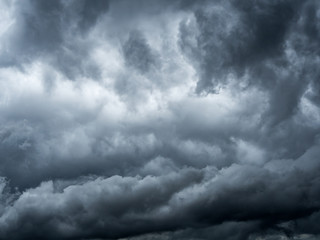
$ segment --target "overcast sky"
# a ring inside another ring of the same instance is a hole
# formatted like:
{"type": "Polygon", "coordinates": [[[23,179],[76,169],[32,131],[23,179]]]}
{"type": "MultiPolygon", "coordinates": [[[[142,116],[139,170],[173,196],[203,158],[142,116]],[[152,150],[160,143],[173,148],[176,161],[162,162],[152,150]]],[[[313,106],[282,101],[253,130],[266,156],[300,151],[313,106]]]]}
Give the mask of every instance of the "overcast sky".
{"type": "Polygon", "coordinates": [[[185,240],[316,240],[320,236],[320,0],[89,0],[0,0],[0,239],[13,240],[33,239],[54,240],[62,239],[185,240]]]}

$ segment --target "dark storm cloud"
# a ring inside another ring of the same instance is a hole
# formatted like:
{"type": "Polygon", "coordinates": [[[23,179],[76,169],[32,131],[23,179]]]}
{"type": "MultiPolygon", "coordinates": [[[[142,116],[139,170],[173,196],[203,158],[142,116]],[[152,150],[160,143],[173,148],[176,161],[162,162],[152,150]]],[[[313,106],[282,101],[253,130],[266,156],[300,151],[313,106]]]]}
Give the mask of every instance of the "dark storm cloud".
{"type": "MultiPolygon", "coordinates": [[[[194,14],[196,27],[189,23],[190,27],[195,28],[198,33],[191,45],[189,40],[187,23],[182,22],[181,29],[181,49],[185,51],[199,71],[199,80],[197,84],[197,92],[215,92],[233,78],[239,79],[249,86],[259,86],[271,93],[271,101],[267,119],[272,126],[292,116],[297,107],[302,94],[309,83],[319,79],[319,73],[316,69],[319,60],[315,56],[312,49],[319,49],[318,40],[318,30],[315,24],[315,16],[310,9],[317,9],[318,2],[312,1],[228,1],[224,3],[212,4],[211,8],[196,10],[194,14]],[[289,51],[294,52],[299,59],[308,58],[308,62],[293,62],[289,51]]],[[[192,29],[190,33],[194,36],[192,29]]]]}
{"type": "Polygon", "coordinates": [[[91,1],[87,0],[82,0],[84,1],[76,1],[75,4],[79,4],[82,5],[79,12],[80,16],[79,27],[83,29],[84,30],[86,30],[95,24],[100,16],[106,13],[109,7],[109,1],[107,0],[95,0],[91,1]]]}
{"type": "Polygon", "coordinates": [[[0,64],[3,66],[17,66],[21,67],[24,63],[45,58],[49,58],[52,63],[68,77],[73,79],[79,74],[83,75],[96,76],[97,69],[89,63],[86,63],[84,58],[89,58],[88,53],[91,43],[87,41],[78,41],[71,35],[79,35],[84,34],[93,26],[94,26],[99,18],[108,11],[109,3],[107,0],[99,0],[89,1],[85,0],[77,1],[44,1],[32,0],[21,3],[10,3],[14,9],[16,21],[10,31],[11,36],[5,44],[9,46],[7,51],[1,53],[1,60],[0,64]]]}
{"type": "Polygon", "coordinates": [[[0,161],[0,239],[193,239],[265,240],[280,239],[318,239],[320,232],[318,225],[320,206],[319,151],[320,147],[319,70],[320,4],[315,0],[202,1],[96,0],[49,1],[29,0],[24,2],[0,0],[0,161]]]}
{"type": "Polygon", "coordinates": [[[279,168],[278,162],[270,162],[265,170],[258,167],[235,165],[219,172],[210,168],[199,170],[184,168],[172,173],[157,177],[125,177],[115,176],[105,179],[99,178],[80,184],[68,184],[59,190],[59,183],[48,182],[42,183],[39,187],[25,191],[13,205],[3,211],[2,220],[3,226],[1,233],[1,238],[20,239],[22,233],[27,237],[37,237],[43,239],[53,239],[73,237],[102,238],[115,238],[157,231],[176,230],[182,228],[200,228],[217,225],[216,229],[202,234],[195,232],[200,239],[208,239],[213,236],[223,236],[232,239],[246,239],[251,233],[260,234],[270,228],[281,232],[275,225],[293,219],[301,219],[298,225],[292,229],[283,227],[289,232],[297,229],[303,233],[318,234],[320,230],[305,223],[316,217],[320,206],[318,200],[320,191],[318,180],[319,163],[315,162],[311,157],[320,153],[317,144],[306,154],[296,161],[290,169],[279,168]],[[218,226],[225,221],[238,222],[232,229],[228,234],[229,224],[218,226]],[[315,215],[309,216],[314,211],[315,215]]]}
{"type": "MultiPolygon", "coordinates": [[[[284,46],[285,37],[290,29],[291,23],[295,20],[300,4],[295,1],[228,1],[224,3],[213,4],[208,8],[200,8],[196,10],[194,14],[199,34],[196,38],[196,47],[199,54],[200,79],[197,88],[200,93],[203,90],[210,90],[210,87],[215,87],[229,74],[236,74],[240,76],[244,74],[246,70],[253,72],[259,63],[265,64],[264,60],[276,61],[282,54],[284,46]],[[236,37],[237,41],[233,41],[236,37]]],[[[276,81],[276,79],[255,79],[256,83],[260,81],[264,84],[268,81],[276,81]]],[[[183,39],[182,40],[182,46],[184,49],[183,39]]]]}
{"type": "Polygon", "coordinates": [[[142,73],[149,71],[151,67],[155,67],[156,63],[155,57],[153,53],[145,39],[141,33],[137,31],[135,31],[130,33],[128,40],[124,43],[123,50],[124,54],[127,64],[135,68],[142,73]]]}

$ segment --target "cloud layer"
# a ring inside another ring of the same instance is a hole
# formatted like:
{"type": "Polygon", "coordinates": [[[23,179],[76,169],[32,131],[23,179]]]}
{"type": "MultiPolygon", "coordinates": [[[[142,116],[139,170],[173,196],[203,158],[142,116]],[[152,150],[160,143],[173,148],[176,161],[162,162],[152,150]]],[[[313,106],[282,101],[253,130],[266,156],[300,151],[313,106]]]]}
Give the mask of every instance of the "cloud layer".
{"type": "Polygon", "coordinates": [[[129,239],[133,240],[204,239],[252,240],[257,239],[318,239],[320,232],[318,224],[320,220],[320,73],[320,6],[317,0],[247,0],[210,1],[168,0],[52,0],[48,1],[36,0],[16,1],[0,0],[0,239],[129,239]]]}

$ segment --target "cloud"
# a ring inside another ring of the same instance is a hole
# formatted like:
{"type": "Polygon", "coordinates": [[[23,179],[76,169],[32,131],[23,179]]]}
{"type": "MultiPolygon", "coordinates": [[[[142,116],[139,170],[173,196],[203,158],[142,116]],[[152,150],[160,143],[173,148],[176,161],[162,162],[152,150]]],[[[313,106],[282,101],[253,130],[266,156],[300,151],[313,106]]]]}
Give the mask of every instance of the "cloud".
{"type": "Polygon", "coordinates": [[[143,37],[140,32],[131,32],[128,39],[125,43],[123,47],[123,50],[126,61],[129,66],[131,66],[135,68],[142,73],[147,72],[150,68],[156,64],[155,55],[154,57],[152,51],[150,48],[143,37]]]}
{"type": "Polygon", "coordinates": [[[82,35],[87,33],[108,10],[108,1],[101,1],[97,0],[91,1],[51,1],[47,2],[33,0],[22,3],[12,2],[7,4],[9,9],[13,16],[13,22],[4,37],[3,42],[6,47],[1,53],[0,58],[2,65],[23,67],[25,62],[31,62],[35,59],[42,59],[44,58],[52,64],[69,78],[74,79],[77,74],[86,75],[87,72],[91,71],[95,74],[94,70],[97,71],[94,67],[78,58],[79,54],[83,57],[89,57],[87,49],[91,44],[87,41],[81,41],[82,35]]]}
{"type": "Polygon", "coordinates": [[[271,94],[271,100],[277,103],[270,103],[270,108],[267,114],[271,125],[277,124],[292,116],[298,104],[302,94],[309,83],[318,78],[318,73],[313,71],[318,59],[309,55],[307,63],[303,60],[306,56],[300,47],[299,41],[305,41],[302,45],[307,48],[313,48],[317,37],[317,31],[316,27],[312,30],[312,35],[305,34],[307,28],[303,22],[308,21],[306,15],[309,7],[317,4],[311,1],[303,5],[301,1],[251,1],[244,3],[240,1],[228,1],[223,4],[217,3],[205,9],[200,8],[195,11],[193,19],[181,23],[181,47],[199,71],[199,80],[197,84],[197,92],[216,92],[221,87],[232,81],[233,77],[245,85],[263,88],[271,94]],[[291,53],[296,55],[295,61],[291,53]],[[193,41],[187,40],[193,37],[193,41]],[[192,28],[197,30],[187,30],[192,28]],[[301,37],[307,35],[307,38],[301,37]]]}
{"type": "MultiPolygon", "coordinates": [[[[320,153],[317,144],[300,158],[292,163],[292,167],[285,169],[275,161],[271,162],[265,168],[234,164],[228,168],[219,170],[208,167],[203,169],[183,168],[156,177],[148,176],[122,177],[118,176],[91,178],[76,182],[54,181],[43,182],[40,186],[26,190],[9,206],[4,209],[1,219],[1,238],[19,239],[23,233],[25,237],[37,237],[43,239],[68,238],[84,237],[89,238],[115,238],[157,231],[177,230],[181,228],[200,228],[218,225],[208,236],[203,232],[205,239],[212,234],[217,236],[222,235],[229,237],[224,228],[229,229],[229,225],[235,224],[234,234],[240,239],[276,224],[298,218],[297,230],[304,228],[305,222],[316,217],[319,206],[314,200],[319,197],[319,189],[317,173],[320,165],[311,157],[320,153]],[[247,206],[251,206],[249,212],[247,206]],[[314,211],[314,215],[309,216],[314,211]]],[[[305,230],[309,233],[319,233],[316,229],[308,226],[305,230]]]]}
{"type": "Polygon", "coordinates": [[[303,1],[181,1],[113,0],[47,1],[29,0],[24,2],[0,0],[0,94],[0,239],[244,239],[316,239],[320,233],[316,223],[319,217],[319,140],[320,126],[319,89],[319,3],[313,0],[303,1]]]}

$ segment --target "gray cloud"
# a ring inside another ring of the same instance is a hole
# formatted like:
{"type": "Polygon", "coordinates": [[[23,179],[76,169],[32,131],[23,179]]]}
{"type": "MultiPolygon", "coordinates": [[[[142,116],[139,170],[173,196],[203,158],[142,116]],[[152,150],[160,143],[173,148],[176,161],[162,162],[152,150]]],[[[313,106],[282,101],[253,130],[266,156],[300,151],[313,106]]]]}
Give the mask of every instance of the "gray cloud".
{"type": "Polygon", "coordinates": [[[316,0],[300,1],[181,1],[114,0],[46,1],[30,0],[23,2],[0,0],[0,103],[0,239],[228,239],[232,240],[275,239],[318,239],[320,232],[318,225],[320,207],[319,160],[320,113],[319,104],[319,4],[316,0]]]}
{"type": "MultiPolygon", "coordinates": [[[[306,87],[309,83],[319,78],[314,66],[318,63],[318,59],[310,54],[306,57],[305,52],[315,48],[314,42],[317,37],[317,29],[313,26],[312,38],[308,30],[314,23],[304,25],[306,21],[311,21],[312,13],[307,13],[310,8],[314,9],[317,4],[313,1],[304,4],[300,1],[264,1],[250,2],[233,1],[222,4],[214,4],[208,9],[197,9],[194,14],[194,24],[188,23],[189,27],[196,28],[198,33],[191,45],[188,40],[188,26],[182,22],[181,29],[181,49],[190,56],[191,60],[199,71],[199,80],[197,84],[197,92],[208,91],[216,91],[234,78],[241,79],[244,85],[261,87],[270,92],[272,100],[278,103],[270,103],[270,108],[268,113],[270,124],[273,125],[285,120],[293,114],[306,87]],[[293,61],[291,53],[296,54],[297,59],[293,61]],[[307,57],[308,61],[301,60],[307,57]],[[306,49],[302,50],[301,46],[306,49]]],[[[189,34],[194,35],[192,29],[189,34]]]]}
{"type": "Polygon", "coordinates": [[[124,54],[127,64],[135,68],[142,73],[149,71],[151,67],[155,66],[156,62],[155,57],[150,48],[148,44],[140,32],[135,31],[130,33],[128,40],[124,43],[123,50],[124,54]]]}
{"type": "Polygon", "coordinates": [[[88,52],[91,42],[81,40],[81,34],[86,34],[89,29],[94,26],[100,17],[108,11],[108,1],[101,1],[97,0],[91,1],[42,1],[33,0],[22,3],[10,3],[14,16],[15,23],[9,28],[9,38],[5,38],[4,42],[9,48],[1,53],[0,58],[1,64],[5,66],[15,66],[24,67],[23,63],[46,58],[58,69],[68,77],[73,79],[78,75],[94,75],[89,71],[97,71],[91,63],[86,63],[84,58],[89,58],[88,52]]]}
{"type": "MultiPolygon", "coordinates": [[[[251,234],[292,219],[300,219],[296,228],[308,233],[320,233],[313,226],[303,227],[308,218],[314,219],[318,214],[307,217],[311,212],[319,210],[319,203],[313,200],[319,198],[319,186],[316,182],[319,165],[311,158],[319,153],[318,144],[293,163],[290,169],[281,168],[281,160],[270,162],[263,168],[251,166],[233,165],[229,168],[218,171],[209,167],[199,170],[187,168],[157,177],[126,177],[114,176],[106,178],[89,179],[83,183],[44,182],[38,188],[25,190],[12,205],[4,210],[1,218],[3,238],[20,238],[22,233],[27,237],[36,237],[46,239],[52,239],[84,236],[88,238],[99,237],[111,238],[122,237],[149,232],[171,230],[182,228],[201,228],[212,225],[218,225],[217,230],[212,230],[212,235],[229,237],[224,228],[230,228],[220,224],[226,221],[239,222],[239,230],[233,230],[237,239],[245,239],[251,234]],[[47,236],[47,230],[53,233],[47,236]]],[[[204,239],[210,238],[204,232],[204,239]]],[[[288,233],[293,230],[287,228],[288,233]]]]}

